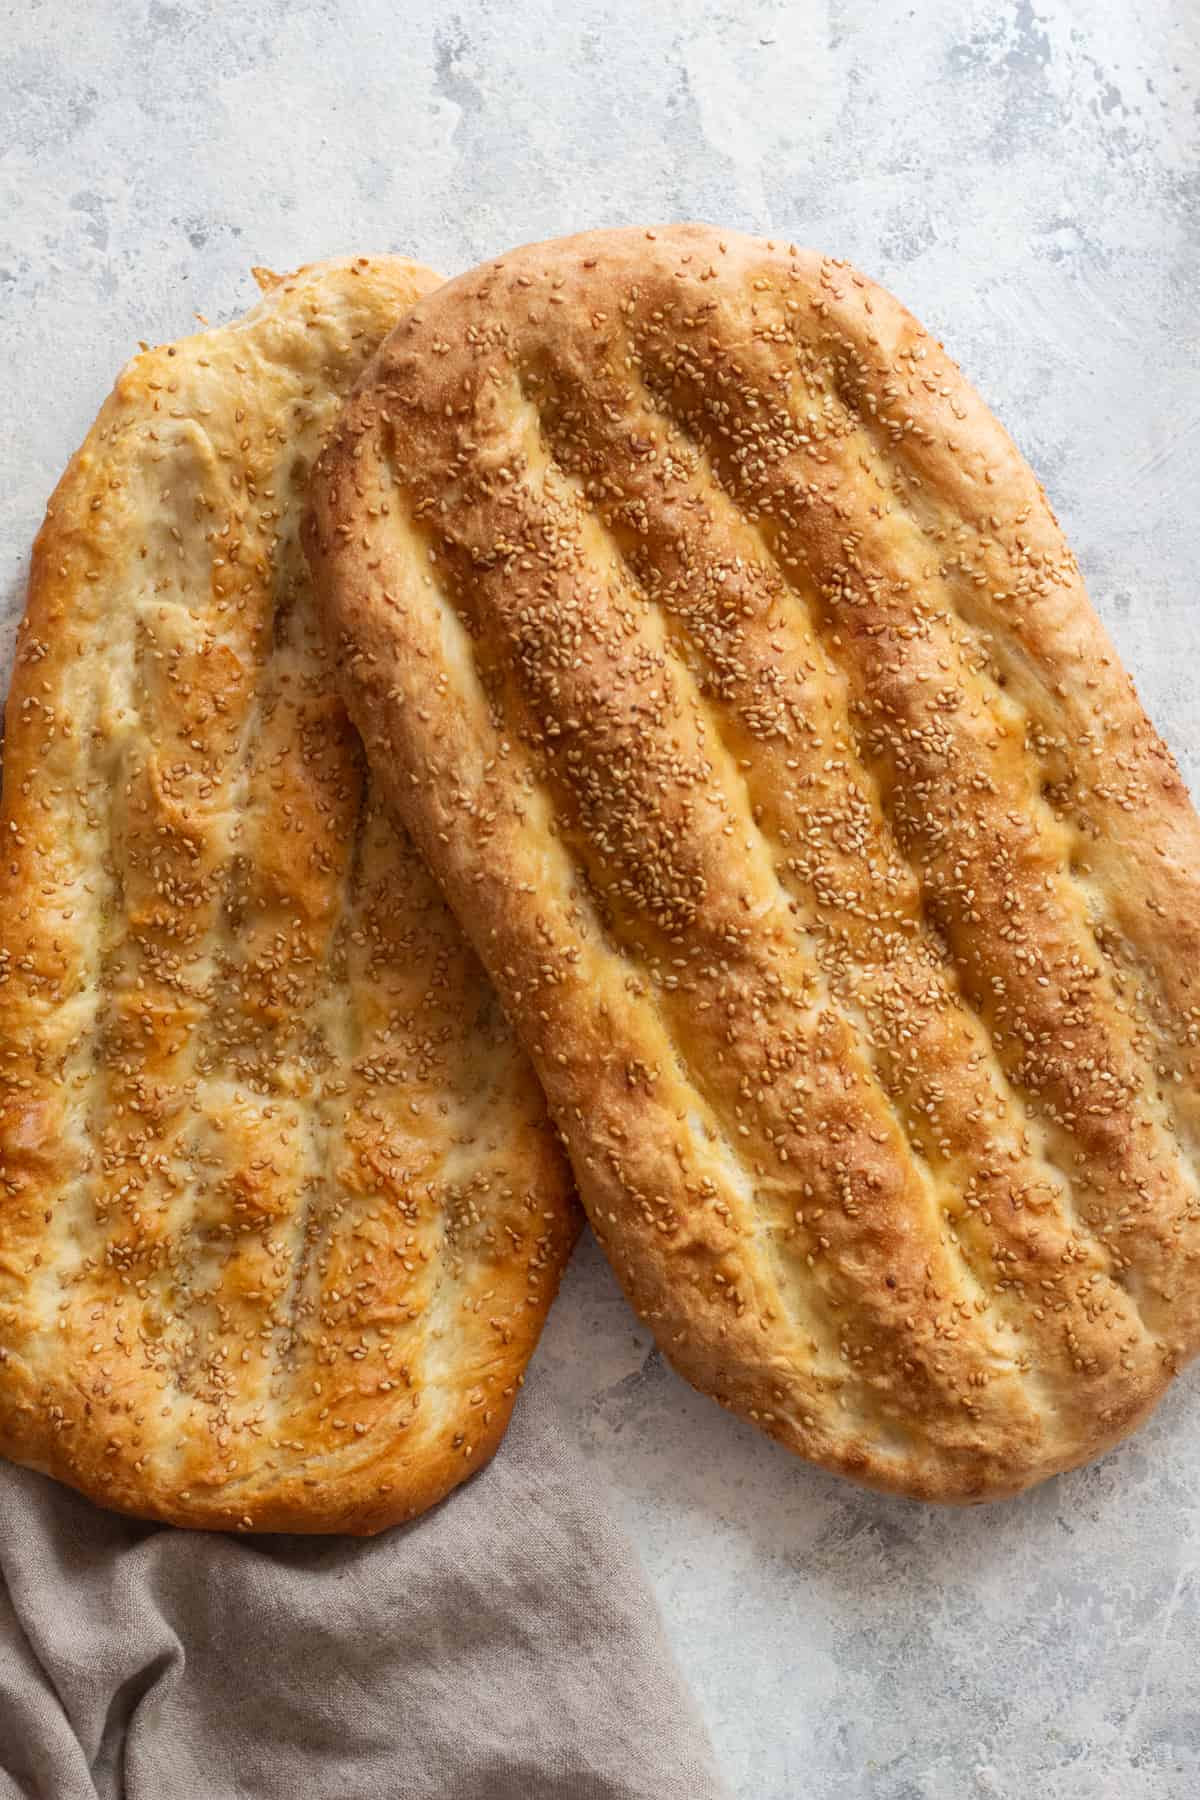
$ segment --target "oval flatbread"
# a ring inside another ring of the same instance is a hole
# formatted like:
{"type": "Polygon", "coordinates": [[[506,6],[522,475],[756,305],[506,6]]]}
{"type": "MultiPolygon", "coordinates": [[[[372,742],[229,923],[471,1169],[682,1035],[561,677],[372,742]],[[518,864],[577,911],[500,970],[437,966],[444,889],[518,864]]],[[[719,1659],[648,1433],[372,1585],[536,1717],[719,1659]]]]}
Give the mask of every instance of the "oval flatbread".
{"type": "Polygon", "coordinates": [[[386,811],[327,672],[297,528],[309,469],[341,399],[392,323],[437,277],[398,258],[322,263],[277,280],[246,319],[134,358],[56,491],[37,542],[6,720],[0,913],[0,1449],[119,1509],[192,1526],[370,1532],[426,1508],[488,1458],[499,1440],[576,1230],[567,1176],[535,1082],[479,969],[416,852],[386,811]]]}
{"type": "Polygon", "coordinates": [[[523,249],[443,287],[401,322],[351,402],[316,478],[309,545],[339,648],[344,690],[372,758],[502,993],[566,1136],[587,1211],[634,1304],[682,1374],[804,1456],[865,1482],[933,1500],[975,1500],[1011,1493],[1102,1450],[1144,1418],[1200,1336],[1200,830],[1173,761],[1142,712],[1033,473],[942,349],[896,301],[843,262],[691,225],[593,234],[523,249]]]}

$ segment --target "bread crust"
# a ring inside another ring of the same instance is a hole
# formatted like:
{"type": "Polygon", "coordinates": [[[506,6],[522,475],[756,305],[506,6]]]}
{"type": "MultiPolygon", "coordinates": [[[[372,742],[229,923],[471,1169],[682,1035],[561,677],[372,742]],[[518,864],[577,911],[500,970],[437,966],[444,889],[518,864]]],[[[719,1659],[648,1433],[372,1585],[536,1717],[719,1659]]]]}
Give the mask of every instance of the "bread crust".
{"type": "Polygon", "coordinates": [[[341,400],[395,319],[439,278],[402,258],[323,262],[282,278],[256,271],[266,296],[242,321],[134,357],[56,490],[37,541],[5,720],[0,926],[0,1450],[119,1510],[188,1526],[298,1532],[372,1532],[424,1510],[488,1459],[498,1443],[577,1228],[568,1175],[535,1082],[485,979],[412,844],[385,806],[331,681],[297,532],[308,472],[341,400]]]}
{"type": "Polygon", "coordinates": [[[867,1484],[932,1500],[975,1501],[1011,1494],[1102,1451],[1142,1421],[1195,1348],[1200,1327],[1200,974],[1200,829],[1174,762],[1139,706],[1034,474],[944,351],[894,298],[846,264],[786,245],[689,225],[591,233],[520,250],[448,284],[406,316],[359,385],[315,473],[305,540],[367,752],[478,949],[538,1069],[592,1222],[632,1301],[684,1376],[804,1456],[867,1484]]]}

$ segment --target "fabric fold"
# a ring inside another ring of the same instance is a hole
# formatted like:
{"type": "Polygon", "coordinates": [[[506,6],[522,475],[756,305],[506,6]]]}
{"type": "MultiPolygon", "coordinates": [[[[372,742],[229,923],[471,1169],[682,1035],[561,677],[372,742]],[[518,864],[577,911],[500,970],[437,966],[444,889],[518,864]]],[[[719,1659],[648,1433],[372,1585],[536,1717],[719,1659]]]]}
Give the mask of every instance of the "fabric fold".
{"type": "Polygon", "coordinates": [[[543,1402],[529,1395],[492,1465],[446,1502],[412,1524],[370,1540],[235,1537],[154,1527],[108,1514],[44,1477],[7,1465],[0,1469],[0,1795],[45,1800],[326,1800],[674,1800],[720,1800],[725,1795],[702,1727],[671,1657],[637,1556],[595,1494],[595,1481],[564,1443],[543,1402]]]}

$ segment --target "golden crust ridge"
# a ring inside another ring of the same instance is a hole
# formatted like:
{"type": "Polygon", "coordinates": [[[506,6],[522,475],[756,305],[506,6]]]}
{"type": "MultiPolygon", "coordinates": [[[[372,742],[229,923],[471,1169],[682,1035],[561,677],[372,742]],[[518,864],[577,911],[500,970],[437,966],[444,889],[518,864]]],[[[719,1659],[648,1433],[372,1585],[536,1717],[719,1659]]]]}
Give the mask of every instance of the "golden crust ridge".
{"type": "Polygon", "coordinates": [[[565,1134],[588,1213],[632,1300],[683,1374],[803,1454],[865,1482],[938,1500],[1009,1494],[1101,1451],[1144,1418],[1200,1337],[1198,997],[1200,829],[1172,760],[1136,701],[1035,477],[941,347],[887,293],[834,259],[695,226],[594,233],[520,250],[447,285],[402,322],[360,385],[317,472],[306,542],[340,655],[343,687],[372,759],[498,986],[565,1134]]]}
{"type": "Polygon", "coordinates": [[[266,297],[244,320],[134,358],[59,486],[36,544],[6,721],[0,1015],[0,1449],[120,1509],[196,1527],[371,1532],[421,1511],[488,1459],[499,1440],[576,1230],[568,1180],[535,1082],[480,970],[410,841],[393,821],[330,682],[297,527],[309,470],[342,397],[396,318],[438,279],[401,258],[353,258],[259,279],[266,297]]]}

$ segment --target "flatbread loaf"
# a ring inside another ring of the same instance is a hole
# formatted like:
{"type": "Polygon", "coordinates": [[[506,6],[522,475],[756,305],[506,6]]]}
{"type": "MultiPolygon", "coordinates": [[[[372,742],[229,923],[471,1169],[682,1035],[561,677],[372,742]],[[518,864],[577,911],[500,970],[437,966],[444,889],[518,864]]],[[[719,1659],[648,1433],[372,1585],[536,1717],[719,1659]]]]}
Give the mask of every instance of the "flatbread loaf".
{"type": "Polygon", "coordinates": [[[1140,708],[1033,473],[937,342],[891,297],[843,262],[691,225],[591,234],[523,249],[446,285],[403,320],[360,385],[318,470],[308,543],[340,652],[345,692],[369,752],[515,1018],[565,1136],[590,1218],[634,1304],[681,1373],[796,1451],[866,1483],[929,1499],[967,1501],[1009,1494],[1101,1451],[1147,1415],[1200,1332],[1200,830],[1174,763],[1140,708]]]}
{"type": "Polygon", "coordinates": [[[113,1507],[191,1526],[370,1532],[425,1508],[486,1460],[500,1438],[576,1229],[567,1176],[534,1080],[479,969],[413,847],[385,810],[328,674],[298,533],[307,473],[341,399],[392,323],[437,277],[409,262],[389,258],[321,263],[279,280],[243,321],[134,358],[62,480],[37,541],[6,719],[0,912],[0,1449],[113,1507]]]}

